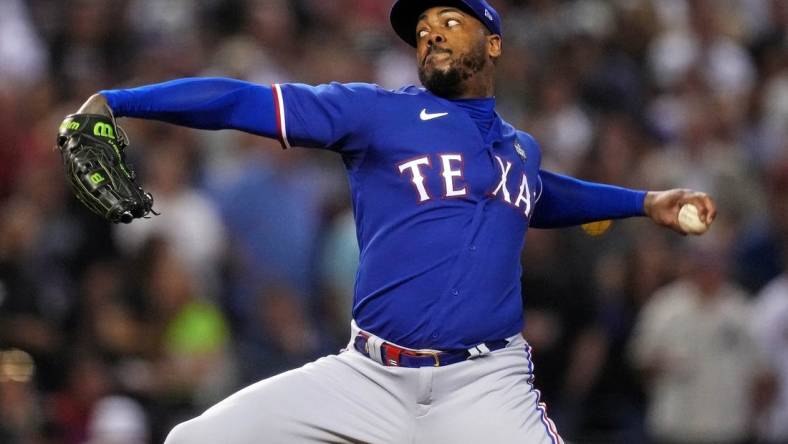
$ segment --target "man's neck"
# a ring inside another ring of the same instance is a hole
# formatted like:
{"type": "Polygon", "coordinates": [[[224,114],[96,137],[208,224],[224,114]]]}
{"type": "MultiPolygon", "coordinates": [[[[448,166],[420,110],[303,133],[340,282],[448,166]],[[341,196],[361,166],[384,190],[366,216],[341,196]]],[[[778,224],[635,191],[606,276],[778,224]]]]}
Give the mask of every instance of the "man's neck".
{"type": "Polygon", "coordinates": [[[459,96],[450,98],[453,99],[466,99],[489,98],[494,97],[494,79],[493,72],[489,71],[489,68],[486,68],[467,79],[462,92],[459,96]]]}
{"type": "Polygon", "coordinates": [[[494,86],[492,81],[487,82],[468,82],[462,93],[456,97],[452,97],[449,99],[469,99],[492,98],[494,95],[494,86]]]}

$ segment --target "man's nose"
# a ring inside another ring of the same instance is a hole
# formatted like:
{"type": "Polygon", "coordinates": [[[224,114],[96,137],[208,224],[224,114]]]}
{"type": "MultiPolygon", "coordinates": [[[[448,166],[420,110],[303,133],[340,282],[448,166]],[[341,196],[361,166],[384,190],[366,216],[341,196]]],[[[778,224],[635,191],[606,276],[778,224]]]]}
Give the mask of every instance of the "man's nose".
{"type": "Polygon", "coordinates": [[[444,43],[446,40],[444,36],[442,34],[438,33],[432,33],[427,43],[429,47],[435,46],[437,44],[444,43]]]}

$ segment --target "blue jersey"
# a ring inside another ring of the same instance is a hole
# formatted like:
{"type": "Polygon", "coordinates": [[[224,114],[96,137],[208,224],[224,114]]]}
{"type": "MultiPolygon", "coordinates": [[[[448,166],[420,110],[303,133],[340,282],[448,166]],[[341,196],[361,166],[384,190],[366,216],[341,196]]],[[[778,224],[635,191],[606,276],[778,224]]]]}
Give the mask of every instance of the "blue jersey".
{"type": "Polygon", "coordinates": [[[276,85],[270,88],[222,79],[193,79],[129,90],[102,91],[118,115],[154,118],[200,128],[236,128],[279,139],[286,149],[290,145],[331,149],[341,155],[348,173],[360,252],[352,315],[360,327],[387,340],[410,348],[466,349],[480,343],[509,337],[522,330],[521,273],[520,256],[528,227],[559,227],[595,220],[641,215],[645,193],[586,182],[540,170],[541,152],[531,135],[517,130],[495,114],[488,132],[484,135],[467,111],[455,103],[413,86],[391,92],[370,84],[276,85]]]}
{"type": "Polygon", "coordinates": [[[487,142],[467,113],[452,102],[413,86],[390,92],[369,84],[333,84],[315,87],[293,84],[274,86],[282,143],[327,148],[341,153],[349,176],[360,254],[360,263],[356,281],[353,316],[360,327],[396,343],[407,347],[445,349],[467,348],[484,341],[509,337],[522,329],[521,276],[520,256],[529,222],[538,202],[541,186],[539,176],[541,154],[533,138],[497,118],[487,142]]]}

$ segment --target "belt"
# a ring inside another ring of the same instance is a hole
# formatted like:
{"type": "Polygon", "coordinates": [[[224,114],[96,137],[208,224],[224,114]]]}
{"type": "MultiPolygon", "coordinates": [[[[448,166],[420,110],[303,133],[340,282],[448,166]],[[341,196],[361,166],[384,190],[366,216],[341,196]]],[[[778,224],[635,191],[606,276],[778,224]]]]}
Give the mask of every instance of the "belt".
{"type": "Polygon", "coordinates": [[[414,350],[405,348],[386,342],[381,339],[362,331],[353,338],[354,348],[362,354],[386,366],[411,368],[430,367],[439,367],[449,365],[478,357],[499,349],[506,347],[509,341],[504,339],[500,340],[485,342],[466,350],[437,351],[433,350],[414,350]]]}

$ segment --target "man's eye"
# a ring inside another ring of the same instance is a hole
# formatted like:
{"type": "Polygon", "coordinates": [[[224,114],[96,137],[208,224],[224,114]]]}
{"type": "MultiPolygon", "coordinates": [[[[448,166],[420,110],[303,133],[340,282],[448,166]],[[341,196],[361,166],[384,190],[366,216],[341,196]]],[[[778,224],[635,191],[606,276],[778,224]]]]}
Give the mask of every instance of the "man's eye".
{"type": "Polygon", "coordinates": [[[447,22],[447,26],[449,27],[453,27],[458,25],[460,24],[458,20],[454,19],[449,19],[447,22]]]}

